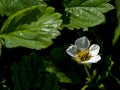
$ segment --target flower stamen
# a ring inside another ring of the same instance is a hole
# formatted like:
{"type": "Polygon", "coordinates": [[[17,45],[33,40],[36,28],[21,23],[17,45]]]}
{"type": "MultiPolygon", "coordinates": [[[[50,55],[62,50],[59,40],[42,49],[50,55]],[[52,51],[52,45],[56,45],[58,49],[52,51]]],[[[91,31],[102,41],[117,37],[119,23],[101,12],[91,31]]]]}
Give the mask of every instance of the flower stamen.
{"type": "Polygon", "coordinates": [[[89,53],[89,50],[85,50],[77,52],[76,57],[75,57],[78,62],[81,62],[89,60],[91,56],[89,53]]]}

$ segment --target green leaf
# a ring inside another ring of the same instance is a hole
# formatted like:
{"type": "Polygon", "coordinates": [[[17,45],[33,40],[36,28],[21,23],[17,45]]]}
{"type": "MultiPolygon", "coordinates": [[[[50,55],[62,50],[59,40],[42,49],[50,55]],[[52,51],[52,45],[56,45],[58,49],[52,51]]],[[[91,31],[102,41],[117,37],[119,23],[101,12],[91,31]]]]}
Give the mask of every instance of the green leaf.
{"type": "Polygon", "coordinates": [[[5,47],[11,48],[16,47],[25,47],[33,49],[39,50],[43,48],[47,48],[48,46],[52,44],[52,38],[53,40],[56,36],[60,35],[59,31],[56,29],[59,29],[62,22],[61,18],[60,20],[61,14],[55,12],[54,13],[55,9],[51,7],[41,6],[32,6],[34,7],[27,8],[16,13],[7,19],[2,28],[1,31],[0,39],[3,39],[4,42],[2,43],[6,46],[5,47]]]}
{"type": "Polygon", "coordinates": [[[45,61],[43,57],[40,57],[39,59],[38,55],[37,57],[35,53],[33,53],[28,56],[26,56],[22,57],[22,60],[20,62],[13,64],[12,69],[13,75],[12,77],[14,85],[14,90],[59,90],[58,83],[58,78],[53,74],[48,73],[45,71],[45,67],[46,68],[48,64],[42,61],[45,61]]]}
{"type": "Polygon", "coordinates": [[[120,0],[115,0],[117,13],[118,25],[115,30],[114,37],[112,43],[114,46],[116,44],[119,38],[120,34],[120,0]]]}
{"type": "Polygon", "coordinates": [[[111,4],[107,3],[110,0],[86,0],[88,1],[84,0],[71,0],[68,2],[69,1],[64,1],[65,5],[64,3],[65,7],[65,11],[68,13],[70,13],[70,22],[69,24],[65,24],[65,27],[67,27],[72,30],[72,29],[77,28],[75,29],[85,28],[92,27],[105,22],[105,17],[103,13],[105,13],[113,9],[114,8],[111,4]]]}
{"type": "Polygon", "coordinates": [[[22,10],[22,9],[36,5],[45,5],[45,2],[42,0],[0,0],[0,13],[3,17],[5,15],[9,16],[16,12],[17,11],[22,10]]]}
{"type": "Polygon", "coordinates": [[[51,73],[55,73],[56,75],[60,80],[60,82],[68,83],[72,83],[71,79],[65,75],[66,74],[62,72],[58,69],[56,68],[58,67],[56,67],[52,64],[46,68],[46,71],[51,73]]]}

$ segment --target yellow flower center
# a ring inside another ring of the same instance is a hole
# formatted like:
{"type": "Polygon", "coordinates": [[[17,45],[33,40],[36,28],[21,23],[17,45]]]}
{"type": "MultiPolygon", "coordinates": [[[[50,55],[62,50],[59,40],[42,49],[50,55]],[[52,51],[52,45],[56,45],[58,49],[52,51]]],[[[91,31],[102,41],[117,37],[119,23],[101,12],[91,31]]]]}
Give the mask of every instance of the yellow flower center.
{"type": "Polygon", "coordinates": [[[90,59],[91,55],[89,54],[89,50],[82,50],[84,51],[80,51],[76,54],[76,58],[75,59],[79,62],[86,61],[90,59]]]}

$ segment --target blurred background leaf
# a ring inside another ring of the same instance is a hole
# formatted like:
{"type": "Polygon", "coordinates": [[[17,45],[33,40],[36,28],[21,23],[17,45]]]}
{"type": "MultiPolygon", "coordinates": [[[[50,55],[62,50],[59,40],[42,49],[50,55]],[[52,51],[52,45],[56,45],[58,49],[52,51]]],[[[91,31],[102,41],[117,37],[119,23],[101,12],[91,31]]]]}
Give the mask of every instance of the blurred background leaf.
{"type": "Polygon", "coordinates": [[[52,39],[61,34],[60,33],[58,30],[59,29],[62,22],[61,18],[60,20],[61,14],[57,13],[54,8],[50,7],[42,6],[32,6],[34,7],[27,8],[16,13],[7,19],[3,26],[1,30],[0,39],[4,40],[3,41],[3,45],[6,45],[4,46],[9,48],[18,47],[26,47],[28,48],[40,50],[40,49],[45,48],[52,44],[52,39]]]}
{"type": "Polygon", "coordinates": [[[113,9],[114,8],[111,4],[107,3],[110,0],[86,0],[88,1],[84,0],[64,0],[63,5],[64,3],[65,9],[65,11],[70,14],[70,22],[69,24],[65,24],[65,28],[66,27],[73,30],[75,27],[76,29],[85,28],[92,27],[105,22],[105,17],[103,13],[105,13],[113,9]]]}
{"type": "Polygon", "coordinates": [[[14,90],[59,90],[58,82],[58,78],[53,74],[52,73],[48,73],[45,71],[45,67],[46,68],[48,64],[42,61],[46,61],[43,59],[45,58],[39,57],[34,53],[31,54],[27,56],[24,56],[20,62],[16,63],[13,64],[12,69],[13,75],[12,75],[14,86],[14,90]]]}
{"type": "Polygon", "coordinates": [[[114,46],[116,44],[119,38],[120,34],[120,0],[115,0],[116,7],[117,17],[116,15],[117,19],[118,25],[115,30],[114,35],[114,37],[112,43],[114,46]]]}
{"type": "Polygon", "coordinates": [[[9,16],[18,11],[26,8],[29,7],[36,5],[45,5],[45,2],[42,0],[0,0],[0,12],[1,16],[5,16],[3,15],[9,16]]]}

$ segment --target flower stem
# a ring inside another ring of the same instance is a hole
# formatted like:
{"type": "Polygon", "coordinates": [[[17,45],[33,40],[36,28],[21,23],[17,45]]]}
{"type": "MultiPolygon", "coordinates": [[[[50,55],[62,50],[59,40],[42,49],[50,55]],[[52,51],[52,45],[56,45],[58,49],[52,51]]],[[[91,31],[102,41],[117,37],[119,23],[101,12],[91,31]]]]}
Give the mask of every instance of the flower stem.
{"type": "Polygon", "coordinates": [[[85,70],[89,78],[90,77],[91,77],[90,73],[89,72],[87,65],[84,65],[85,70]]]}

